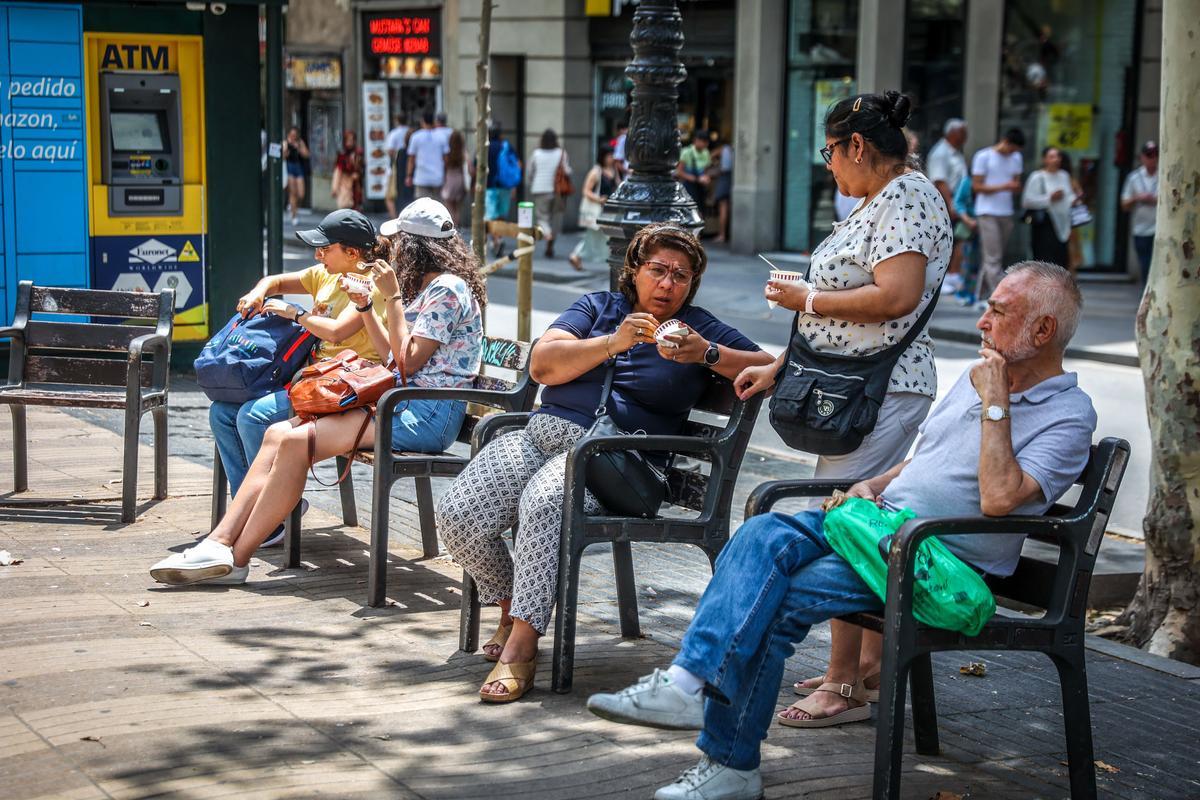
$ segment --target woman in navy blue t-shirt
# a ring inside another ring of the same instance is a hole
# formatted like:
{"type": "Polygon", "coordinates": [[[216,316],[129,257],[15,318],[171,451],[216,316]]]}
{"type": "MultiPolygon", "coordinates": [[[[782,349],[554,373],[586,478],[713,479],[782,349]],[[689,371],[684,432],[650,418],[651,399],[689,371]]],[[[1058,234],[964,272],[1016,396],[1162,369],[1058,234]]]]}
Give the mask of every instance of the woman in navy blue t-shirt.
{"type": "MultiPolygon", "coordinates": [[[[482,700],[504,703],[521,697],[532,684],[538,641],[547,628],[557,588],[558,559],[567,455],[594,421],[608,364],[615,358],[614,388],[606,409],[623,429],[654,434],[677,434],[708,384],[710,370],[732,380],[745,368],[773,361],[750,340],[703,309],[692,305],[707,259],[698,239],[677,225],[655,224],[642,229],[628,246],[618,291],[585,294],[554,322],[532,351],[531,375],[544,386],[542,404],[524,429],[500,436],[483,449],[437,503],[437,524],[447,548],[478,584],[481,602],[501,605],[501,627],[483,649],[486,659],[499,662],[479,692],[482,700]],[[686,325],[665,344],[655,343],[655,330],[670,319],[686,325]],[[513,558],[500,535],[519,521],[521,534],[513,558]]],[[[587,491],[584,511],[600,514],[598,501],[587,491]]]]}

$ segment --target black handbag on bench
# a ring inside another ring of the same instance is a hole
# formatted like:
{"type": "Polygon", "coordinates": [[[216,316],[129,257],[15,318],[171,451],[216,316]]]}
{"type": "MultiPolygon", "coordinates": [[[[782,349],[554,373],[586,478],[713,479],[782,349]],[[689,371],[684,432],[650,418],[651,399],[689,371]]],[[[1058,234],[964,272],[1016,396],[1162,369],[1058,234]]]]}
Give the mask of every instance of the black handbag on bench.
{"type": "MultiPolygon", "coordinates": [[[[665,475],[648,460],[644,451],[630,450],[603,450],[592,454],[586,465],[586,487],[608,511],[616,515],[649,518],[655,517],[666,497],[667,487],[665,475]]],[[[614,435],[635,436],[639,434],[624,431],[607,412],[607,404],[610,399],[615,372],[615,359],[611,359],[608,366],[595,421],[583,438],[614,435]]]]}
{"type": "Polygon", "coordinates": [[[787,445],[799,450],[819,455],[843,455],[857,450],[865,437],[874,430],[894,366],[905,350],[925,327],[939,299],[941,286],[940,281],[932,299],[902,340],[890,347],[867,356],[850,356],[819,352],[813,349],[798,326],[799,312],[794,321],[785,362],[777,374],[773,396],[770,402],[770,423],[787,445]]]}

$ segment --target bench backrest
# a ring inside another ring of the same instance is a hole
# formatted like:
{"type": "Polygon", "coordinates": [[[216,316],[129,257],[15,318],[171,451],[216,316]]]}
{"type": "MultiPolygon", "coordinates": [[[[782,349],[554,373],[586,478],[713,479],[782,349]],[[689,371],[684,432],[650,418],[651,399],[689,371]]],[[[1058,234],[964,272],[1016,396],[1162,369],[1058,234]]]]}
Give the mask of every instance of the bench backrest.
{"type": "Polygon", "coordinates": [[[481,373],[474,380],[473,388],[501,393],[490,397],[487,404],[471,404],[456,440],[469,444],[474,427],[482,416],[496,410],[514,412],[531,410],[537,391],[537,384],[529,377],[529,366],[533,343],[488,336],[484,338],[481,373]]]}
{"type": "Polygon", "coordinates": [[[714,440],[717,444],[715,457],[708,454],[688,454],[688,458],[704,463],[701,470],[669,467],[666,473],[669,487],[668,501],[673,504],[706,514],[729,508],[738,472],[749,441],[762,399],[761,393],[747,401],[737,399],[731,381],[710,372],[710,382],[685,425],[684,434],[714,440]]]}
{"type": "Polygon", "coordinates": [[[1052,565],[1022,556],[1014,575],[1002,578],[989,576],[988,582],[994,594],[1024,605],[1045,609],[1048,617],[1060,615],[1078,618],[1084,613],[1095,561],[1129,457],[1129,443],[1118,438],[1106,438],[1092,448],[1088,464],[1075,484],[1082,486],[1074,506],[1054,505],[1045,516],[1052,517],[1066,534],[1063,538],[1035,537],[1060,548],[1058,564],[1052,565]]]}
{"type": "MultiPolygon", "coordinates": [[[[146,334],[157,333],[170,337],[172,331],[174,290],[151,293],[35,286],[29,280],[19,283],[13,327],[22,331],[22,343],[14,344],[9,370],[9,384],[27,383],[100,386],[125,386],[127,381],[128,351],[132,340],[146,334]],[[104,321],[92,321],[93,316],[104,321]]],[[[148,355],[142,366],[142,386],[151,386],[153,366],[148,355]]]]}

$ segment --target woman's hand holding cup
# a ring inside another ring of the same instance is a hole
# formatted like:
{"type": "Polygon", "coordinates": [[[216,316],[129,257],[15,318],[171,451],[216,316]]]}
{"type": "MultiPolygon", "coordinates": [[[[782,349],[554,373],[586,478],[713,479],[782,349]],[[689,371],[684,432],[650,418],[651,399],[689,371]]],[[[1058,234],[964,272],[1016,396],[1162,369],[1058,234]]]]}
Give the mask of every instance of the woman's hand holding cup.
{"type": "Polygon", "coordinates": [[[658,326],[658,321],[650,314],[643,312],[635,312],[626,316],[615,332],[611,334],[608,343],[608,353],[612,355],[630,350],[635,344],[654,342],[654,332],[658,326]]]}
{"type": "MultiPolygon", "coordinates": [[[[661,357],[680,363],[702,363],[705,352],[709,346],[709,342],[697,333],[689,329],[686,325],[680,323],[674,328],[662,333],[657,333],[655,337],[658,352],[661,357]]],[[[664,323],[664,328],[669,323],[664,323]]]]}
{"type": "Polygon", "coordinates": [[[366,276],[346,274],[340,277],[339,282],[342,289],[351,299],[355,306],[363,306],[369,302],[371,293],[373,288],[372,281],[366,276]]]}
{"type": "Polygon", "coordinates": [[[770,308],[780,305],[794,311],[803,311],[806,298],[811,287],[800,272],[772,269],[770,277],[764,289],[764,296],[767,300],[770,308]]]}

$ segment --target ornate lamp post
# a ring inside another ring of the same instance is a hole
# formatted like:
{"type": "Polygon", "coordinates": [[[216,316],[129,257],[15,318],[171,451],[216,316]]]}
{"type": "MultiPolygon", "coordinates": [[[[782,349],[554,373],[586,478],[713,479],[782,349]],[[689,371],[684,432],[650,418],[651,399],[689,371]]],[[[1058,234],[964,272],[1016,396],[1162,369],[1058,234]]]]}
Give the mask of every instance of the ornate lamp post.
{"type": "Polygon", "coordinates": [[[598,219],[599,228],[609,236],[610,286],[615,290],[629,241],[638,230],[653,222],[670,221],[692,230],[702,228],[703,221],[694,201],[673,175],[679,156],[677,113],[678,86],[687,74],[678,56],[683,44],[681,17],[674,0],[642,0],[635,13],[630,41],[635,56],[624,72],[633,82],[630,125],[626,141],[626,160],[633,172],[608,198],[598,219]]]}

